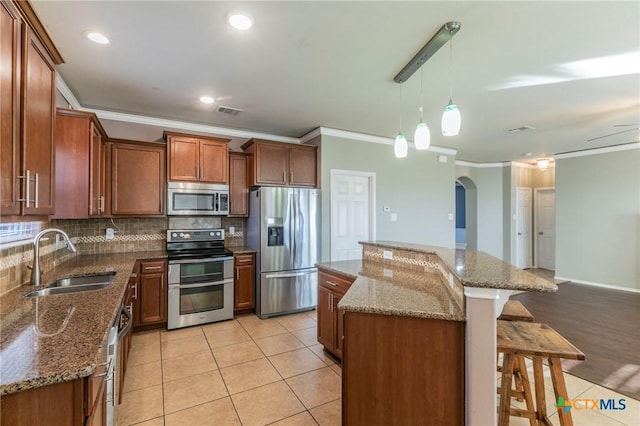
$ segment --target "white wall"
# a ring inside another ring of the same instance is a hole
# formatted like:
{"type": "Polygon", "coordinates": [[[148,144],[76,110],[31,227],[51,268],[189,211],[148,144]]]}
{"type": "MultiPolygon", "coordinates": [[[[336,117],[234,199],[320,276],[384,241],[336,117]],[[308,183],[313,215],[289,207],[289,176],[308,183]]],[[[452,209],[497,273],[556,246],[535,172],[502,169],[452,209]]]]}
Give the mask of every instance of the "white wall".
{"type": "Polygon", "coordinates": [[[568,279],[640,290],[640,151],[635,143],[636,149],[569,158],[556,159],[556,276],[568,279]]]}
{"type": "Polygon", "coordinates": [[[501,259],[503,259],[503,167],[484,167],[480,168],[461,166],[456,166],[456,177],[465,176],[472,180],[476,186],[477,202],[477,250],[485,252],[501,259]]]}
{"type": "Polygon", "coordinates": [[[448,220],[448,213],[455,214],[455,165],[453,156],[448,156],[448,163],[440,163],[437,158],[439,154],[410,149],[407,157],[399,160],[394,157],[392,146],[330,136],[322,135],[320,143],[322,204],[322,246],[323,260],[330,260],[330,170],[335,169],[363,171],[376,173],[376,236],[378,240],[392,240],[441,246],[451,248],[455,246],[455,220],[448,220]],[[398,222],[391,222],[390,213],[397,213],[398,222]],[[383,212],[382,206],[390,206],[390,212],[383,212]]]}

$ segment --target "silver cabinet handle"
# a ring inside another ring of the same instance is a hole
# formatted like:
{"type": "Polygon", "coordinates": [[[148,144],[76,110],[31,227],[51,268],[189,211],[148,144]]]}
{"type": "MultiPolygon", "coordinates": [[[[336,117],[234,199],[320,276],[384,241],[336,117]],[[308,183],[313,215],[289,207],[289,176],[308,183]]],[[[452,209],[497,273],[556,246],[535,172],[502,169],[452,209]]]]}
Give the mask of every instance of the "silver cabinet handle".
{"type": "Polygon", "coordinates": [[[144,267],[145,272],[147,270],[155,270],[162,269],[163,266],[155,266],[151,267],[144,267]]]}
{"type": "Polygon", "coordinates": [[[137,298],[137,291],[138,285],[136,281],[133,288],[134,292],[133,298],[137,300],[138,296],[137,298]]]}
{"type": "Polygon", "coordinates": [[[328,311],[331,312],[332,310],[332,302],[331,304],[332,293],[329,293],[328,304],[328,311]]]}
{"type": "Polygon", "coordinates": [[[283,180],[286,184],[286,171],[283,171],[283,180]]]}
{"type": "Polygon", "coordinates": [[[23,176],[18,176],[18,179],[23,179],[24,181],[24,189],[23,193],[26,197],[18,199],[17,201],[21,202],[25,202],[25,207],[29,207],[29,206],[31,202],[30,197],[30,172],[29,170],[25,170],[25,172],[23,176]]]}
{"type": "Polygon", "coordinates": [[[328,281],[328,280],[324,282],[334,287],[335,287],[339,286],[335,283],[331,281],[328,281]]]}
{"type": "Polygon", "coordinates": [[[35,193],[35,197],[34,207],[37,209],[39,206],[39,173],[35,173],[34,181],[35,193]]]}
{"type": "Polygon", "coordinates": [[[100,196],[99,199],[99,209],[98,207],[99,214],[102,213],[104,213],[105,209],[105,198],[104,196],[100,196]]]}

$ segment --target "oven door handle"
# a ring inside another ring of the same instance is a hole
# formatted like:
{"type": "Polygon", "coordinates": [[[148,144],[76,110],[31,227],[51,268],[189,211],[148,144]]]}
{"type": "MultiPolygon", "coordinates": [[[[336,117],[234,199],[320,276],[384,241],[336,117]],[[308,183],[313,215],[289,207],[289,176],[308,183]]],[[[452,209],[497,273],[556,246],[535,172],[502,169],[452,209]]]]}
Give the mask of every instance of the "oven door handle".
{"type": "Polygon", "coordinates": [[[176,264],[199,263],[208,263],[228,261],[233,261],[233,256],[229,256],[227,257],[206,258],[192,259],[182,259],[170,260],[167,262],[171,265],[176,264]]]}
{"type": "Polygon", "coordinates": [[[211,282],[192,284],[187,284],[183,285],[177,284],[172,284],[168,286],[172,289],[184,289],[197,288],[208,287],[227,284],[233,282],[233,280],[231,279],[228,279],[224,280],[212,282],[211,282]]]}

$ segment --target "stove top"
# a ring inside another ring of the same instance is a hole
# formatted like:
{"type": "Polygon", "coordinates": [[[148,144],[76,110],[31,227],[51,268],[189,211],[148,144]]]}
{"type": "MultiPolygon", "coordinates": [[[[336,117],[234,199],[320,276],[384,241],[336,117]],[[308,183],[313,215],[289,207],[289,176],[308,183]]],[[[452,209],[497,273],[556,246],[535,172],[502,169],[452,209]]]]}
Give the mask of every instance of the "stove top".
{"type": "Polygon", "coordinates": [[[209,258],[234,256],[232,252],[224,248],[224,229],[207,229],[189,230],[181,229],[179,230],[168,230],[166,248],[169,259],[186,259],[209,258]]]}

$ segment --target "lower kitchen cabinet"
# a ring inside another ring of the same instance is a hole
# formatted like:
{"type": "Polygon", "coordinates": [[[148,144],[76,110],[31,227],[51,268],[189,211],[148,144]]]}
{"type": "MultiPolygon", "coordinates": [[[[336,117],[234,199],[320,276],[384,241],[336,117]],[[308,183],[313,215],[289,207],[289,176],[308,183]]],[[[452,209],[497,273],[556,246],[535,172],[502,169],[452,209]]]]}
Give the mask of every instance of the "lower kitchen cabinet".
{"type": "Polygon", "coordinates": [[[318,341],[326,348],[324,349],[341,359],[343,354],[343,314],[337,307],[338,304],[342,297],[350,287],[354,279],[348,277],[319,270],[318,275],[318,288],[317,323],[318,341]]]}
{"type": "Polygon", "coordinates": [[[166,260],[146,260],[139,261],[137,287],[133,307],[134,313],[134,326],[139,327],[165,324],[167,320],[167,299],[168,293],[167,284],[167,264],[166,260]]]}
{"type": "Polygon", "coordinates": [[[255,254],[240,254],[234,256],[234,264],[235,268],[234,281],[234,311],[249,310],[255,308],[255,254]]]}

